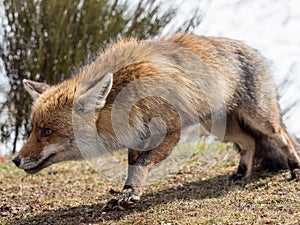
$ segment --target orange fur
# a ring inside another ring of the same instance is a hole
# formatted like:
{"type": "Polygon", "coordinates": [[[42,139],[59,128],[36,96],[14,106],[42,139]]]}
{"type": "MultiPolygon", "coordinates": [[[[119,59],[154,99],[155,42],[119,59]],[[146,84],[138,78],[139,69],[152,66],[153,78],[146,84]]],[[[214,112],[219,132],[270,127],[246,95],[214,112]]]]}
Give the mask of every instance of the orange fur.
{"type": "MultiPolygon", "coordinates": [[[[116,202],[128,202],[130,198],[124,197],[129,195],[137,201],[142,193],[141,188],[149,169],[166,158],[178,141],[181,129],[199,122],[210,131],[213,123],[211,116],[213,107],[219,110],[218,106],[224,104],[226,108],[223,115],[227,124],[224,136],[224,140],[236,143],[241,150],[241,158],[237,177],[245,177],[250,176],[257,143],[267,143],[266,146],[277,146],[287,157],[291,171],[296,177],[300,177],[297,171],[300,167],[300,161],[291,140],[286,132],[282,129],[278,130],[281,126],[280,117],[280,111],[271,73],[265,60],[258,52],[240,41],[223,38],[198,36],[190,34],[184,34],[157,40],[143,40],[139,41],[135,39],[121,40],[111,45],[92,62],[82,67],[75,76],[55,86],[47,88],[44,92],[40,94],[41,86],[34,93],[34,82],[30,88],[33,97],[40,96],[35,100],[32,110],[33,131],[14,162],[21,168],[30,173],[34,173],[54,163],[67,160],[83,158],[76,144],[74,129],[73,113],[80,113],[88,118],[90,111],[84,111],[92,95],[97,101],[98,107],[92,110],[93,117],[87,123],[93,123],[96,127],[98,134],[102,139],[108,151],[115,151],[124,148],[133,141],[139,140],[143,149],[146,145],[153,132],[149,126],[153,118],[160,118],[166,125],[165,133],[166,138],[161,145],[155,146],[147,151],[140,151],[130,147],[129,161],[134,168],[128,176],[128,180],[134,180],[136,187],[125,185],[124,195],[116,202]],[[130,109],[128,121],[129,125],[114,127],[113,122],[125,120],[126,116],[122,110],[112,116],[113,108],[121,92],[128,87],[128,94],[119,103],[124,112],[130,102],[142,96],[130,109]],[[45,128],[53,130],[50,136],[41,135],[45,128]],[[282,135],[289,142],[287,147],[283,141],[282,135]],[[121,130],[121,136],[116,135],[121,130]]],[[[161,128],[162,122],[154,124],[156,129],[161,128]]],[[[79,124],[83,127],[87,124],[79,124]]]]}

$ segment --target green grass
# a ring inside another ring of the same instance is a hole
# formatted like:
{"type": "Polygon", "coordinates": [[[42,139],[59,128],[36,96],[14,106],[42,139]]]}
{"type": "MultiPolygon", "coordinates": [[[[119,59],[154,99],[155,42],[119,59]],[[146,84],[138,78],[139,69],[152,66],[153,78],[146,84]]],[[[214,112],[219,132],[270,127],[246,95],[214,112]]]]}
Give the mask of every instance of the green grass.
{"type": "Polygon", "coordinates": [[[228,181],[229,175],[235,171],[238,163],[238,155],[232,149],[231,145],[215,143],[211,145],[200,144],[196,149],[187,153],[186,149],[192,149],[189,145],[183,144],[179,146],[179,152],[175,152],[176,157],[172,157],[152,173],[142,199],[134,208],[124,211],[102,212],[102,208],[106,201],[113,197],[109,189],[120,190],[124,184],[119,181],[124,177],[126,161],[124,154],[117,154],[117,163],[113,167],[110,163],[110,172],[106,168],[96,170],[90,168],[86,162],[68,162],[54,165],[35,175],[28,175],[13,166],[10,162],[10,158],[6,158],[4,163],[0,165],[0,193],[1,197],[0,210],[0,224],[140,224],[181,224],[300,224],[300,182],[289,181],[289,172],[274,174],[260,172],[255,174],[246,181],[235,183],[228,181]],[[114,179],[113,174],[123,172],[124,174],[114,179]]]}

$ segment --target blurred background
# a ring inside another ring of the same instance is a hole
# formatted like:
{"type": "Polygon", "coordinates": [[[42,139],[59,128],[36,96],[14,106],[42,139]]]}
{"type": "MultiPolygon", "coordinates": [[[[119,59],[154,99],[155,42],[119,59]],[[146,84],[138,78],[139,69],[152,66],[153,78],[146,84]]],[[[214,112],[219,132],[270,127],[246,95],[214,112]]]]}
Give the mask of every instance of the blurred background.
{"type": "Polygon", "coordinates": [[[30,131],[31,127],[29,117],[30,113],[31,99],[24,90],[22,83],[22,79],[28,79],[55,84],[71,76],[81,64],[98,51],[104,49],[107,44],[121,37],[134,36],[140,38],[167,36],[179,32],[192,32],[200,35],[221,36],[242,40],[261,51],[264,56],[269,60],[280,95],[280,102],[288,129],[294,135],[300,135],[299,118],[300,107],[297,103],[300,97],[300,61],[300,2],[296,0],[222,0],[178,0],[174,1],[146,0],[13,0],[1,0],[0,5],[0,150],[2,155],[15,153],[22,146],[30,131]]]}

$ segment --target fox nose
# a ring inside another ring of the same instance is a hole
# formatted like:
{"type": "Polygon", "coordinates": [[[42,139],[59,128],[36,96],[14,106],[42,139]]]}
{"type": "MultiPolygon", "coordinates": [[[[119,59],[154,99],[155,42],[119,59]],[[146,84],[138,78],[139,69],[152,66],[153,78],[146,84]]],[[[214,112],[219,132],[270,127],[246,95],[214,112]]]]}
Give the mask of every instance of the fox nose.
{"type": "Polygon", "coordinates": [[[19,167],[21,162],[20,158],[16,157],[11,161],[18,167],[19,167]]]}

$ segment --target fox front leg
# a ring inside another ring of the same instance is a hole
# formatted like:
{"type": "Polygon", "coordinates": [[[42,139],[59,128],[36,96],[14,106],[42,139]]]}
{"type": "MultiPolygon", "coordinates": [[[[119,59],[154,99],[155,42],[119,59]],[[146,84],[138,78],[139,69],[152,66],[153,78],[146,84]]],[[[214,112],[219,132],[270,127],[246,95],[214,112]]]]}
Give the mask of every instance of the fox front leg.
{"type": "MultiPolygon", "coordinates": [[[[140,201],[141,196],[143,193],[143,186],[145,182],[149,168],[150,167],[145,166],[129,165],[128,168],[128,177],[125,184],[122,192],[117,195],[119,196],[108,201],[104,207],[104,210],[115,210],[113,209],[125,210],[129,208],[139,201],[140,201]]],[[[131,152],[134,150],[128,150],[131,152]]]]}
{"type": "Polygon", "coordinates": [[[103,209],[108,210],[119,209],[124,210],[129,208],[139,201],[143,193],[143,187],[145,183],[149,170],[166,158],[167,158],[177,144],[180,138],[180,132],[174,132],[167,135],[161,144],[156,148],[150,151],[146,151],[128,150],[128,177],[124,186],[123,190],[117,198],[112,199],[106,203],[103,209]]]}

